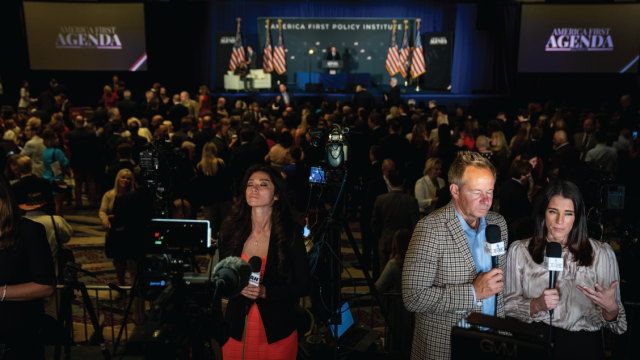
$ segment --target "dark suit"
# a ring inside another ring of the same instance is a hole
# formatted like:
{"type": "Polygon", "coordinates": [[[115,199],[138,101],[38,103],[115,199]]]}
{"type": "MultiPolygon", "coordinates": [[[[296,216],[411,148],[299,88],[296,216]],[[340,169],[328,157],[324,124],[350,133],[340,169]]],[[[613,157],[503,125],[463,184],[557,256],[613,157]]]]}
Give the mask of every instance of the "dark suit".
{"type": "Polygon", "coordinates": [[[122,256],[128,259],[136,260],[145,254],[145,250],[143,246],[145,242],[145,235],[148,233],[147,226],[151,219],[155,217],[155,210],[153,204],[153,199],[149,189],[145,186],[142,186],[117,198],[114,203],[114,212],[115,216],[113,222],[113,228],[122,228],[123,243],[127,244],[126,249],[126,253],[122,256]]]}
{"type": "Polygon", "coordinates": [[[189,111],[188,108],[181,104],[175,104],[169,108],[168,113],[169,120],[171,121],[173,126],[176,131],[181,128],[181,122],[182,118],[189,115],[189,111]]]}
{"type": "Polygon", "coordinates": [[[393,160],[395,164],[397,169],[404,168],[404,163],[409,159],[410,151],[410,145],[407,139],[400,134],[393,133],[385,137],[380,140],[380,145],[382,149],[383,157],[385,159],[389,159],[393,160]]]}
{"type": "Polygon", "coordinates": [[[225,163],[226,166],[229,166],[230,162],[231,154],[231,152],[225,140],[220,137],[216,135],[215,135],[212,141],[215,145],[217,149],[217,157],[222,159],[225,163]]]}
{"type": "Polygon", "coordinates": [[[329,51],[327,54],[326,60],[332,60],[337,61],[341,60],[341,58],[340,54],[336,51],[335,55],[331,55],[333,54],[329,51]]]}
{"type": "Polygon", "coordinates": [[[48,214],[51,215],[55,215],[55,204],[53,198],[52,190],[50,181],[46,179],[40,178],[34,175],[29,175],[23,177],[11,186],[18,204],[26,204],[27,200],[29,194],[41,193],[44,199],[48,203],[45,207],[48,214]]]}
{"type": "Polygon", "coordinates": [[[378,247],[378,239],[373,234],[371,223],[375,203],[378,196],[385,194],[389,192],[385,178],[380,174],[377,178],[373,179],[368,185],[365,190],[365,197],[363,209],[361,213],[361,227],[362,237],[363,259],[366,264],[362,264],[365,270],[370,263],[373,268],[373,277],[376,281],[379,277],[381,272],[378,247]],[[371,259],[372,249],[373,251],[373,262],[371,259]]]}
{"type": "Polygon", "coordinates": [[[380,145],[380,141],[385,137],[389,135],[389,131],[381,126],[372,130],[372,131],[368,136],[368,150],[370,150],[371,146],[378,145],[380,145]]]}
{"type": "Polygon", "coordinates": [[[397,85],[393,87],[392,87],[389,94],[388,101],[388,106],[392,107],[394,106],[398,106],[403,103],[402,102],[401,97],[400,99],[401,91],[398,85],[397,85]]]}
{"type": "Polygon", "coordinates": [[[552,169],[560,168],[564,166],[568,166],[576,164],[579,162],[580,152],[574,145],[568,143],[556,149],[555,153],[551,156],[549,165],[549,169],[554,170],[552,169]]]}
{"type": "Polygon", "coordinates": [[[270,149],[266,140],[266,137],[261,133],[257,133],[254,137],[252,141],[252,145],[256,146],[261,150],[261,154],[263,158],[268,154],[270,149]]]}
{"type": "Polygon", "coordinates": [[[574,139],[575,147],[581,152],[580,156],[580,160],[584,160],[588,151],[594,148],[596,144],[595,133],[589,134],[585,145],[583,150],[583,143],[585,140],[585,132],[581,132],[574,135],[574,139]]]}
{"type": "Polygon", "coordinates": [[[530,216],[533,210],[524,187],[521,183],[513,179],[509,179],[502,183],[500,187],[500,205],[499,212],[504,218],[508,227],[509,237],[509,242],[513,241],[518,239],[513,239],[513,232],[511,226],[517,220],[525,216],[530,216]]]}
{"type": "Polygon", "coordinates": [[[68,133],[68,142],[71,155],[70,160],[70,168],[72,169],[75,181],[76,206],[81,208],[82,204],[81,198],[83,185],[86,182],[88,190],[87,194],[90,205],[96,206],[98,202],[96,195],[96,174],[100,172],[101,167],[104,174],[104,163],[101,155],[100,141],[93,130],[85,127],[78,127],[68,133]]]}
{"type": "Polygon", "coordinates": [[[365,90],[357,92],[353,95],[352,104],[353,109],[356,111],[360,108],[364,108],[368,111],[372,111],[375,107],[375,100],[372,94],[365,90]]]}
{"type": "Polygon", "coordinates": [[[378,196],[375,202],[371,221],[371,225],[374,236],[378,241],[378,245],[380,268],[384,269],[389,259],[391,252],[393,238],[396,232],[401,229],[407,229],[412,232],[420,217],[418,201],[415,197],[406,194],[401,190],[393,190],[389,193],[378,196]]]}
{"type": "Polygon", "coordinates": [[[198,161],[202,158],[203,149],[207,142],[212,141],[215,136],[216,132],[211,128],[203,128],[201,131],[194,133],[192,140],[196,147],[196,154],[194,160],[198,161]]]}
{"type": "Polygon", "coordinates": [[[126,100],[118,101],[118,105],[117,108],[119,109],[122,119],[126,122],[129,118],[134,117],[139,117],[138,107],[136,103],[134,101],[124,99],[126,100]]]}
{"type": "MultiPolygon", "coordinates": [[[[289,107],[291,107],[295,110],[297,107],[296,99],[295,98],[291,93],[287,91],[286,93],[289,98],[289,107]]],[[[285,98],[283,94],[281,92],[281,99],[278,104],[279,104],[279,109],[281,114],[284,110],[286,110],[287,106],[285,102],[285,98]]]]}
{"type": "Polygon", "coordinates": [[[132,151],[132,158],[136,164],[140,164],[140,153],[143,146],[148,143],[148,140],[144,137],[140,136],[136,134],[129,135],[131,136],[129,137],[133,140],[134,144],[132,151]]]}
{"type": "Polygon", "coordinates": [[[117,155],[117,148],[120,143],[122,139],[122,135],[120,134],[113,133],[110,137],[107,138],[106,145],[107,150],[106,155],[106,162],[109,163],[115,160],[117,155]]]}
{"type": "Polygon", "coordinates": [[[256,69],[257,63],[257,53],[254,51],[250,53],[247,53],[247,61],[250,63],[246,65],[248,69],[256,69]]]}
{"type": "Polygon", "coordinates": [[[240,190],[240,185],[244,178],[247,170],[251,165],[264,163],[264,158],[261,154],[263,153],[260,148],[250,143],[246,143],[234,148],[231,154],[230,167],[232,173],[235,179],[236,189],[236,194],[238,194],[240,190]]]}

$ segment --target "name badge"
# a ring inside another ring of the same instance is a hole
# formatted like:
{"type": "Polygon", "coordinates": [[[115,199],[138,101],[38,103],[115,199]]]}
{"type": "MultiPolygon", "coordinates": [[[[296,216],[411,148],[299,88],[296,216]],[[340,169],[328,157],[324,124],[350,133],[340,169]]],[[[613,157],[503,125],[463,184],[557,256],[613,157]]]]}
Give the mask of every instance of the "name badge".
{"type": "Polygon", "coordinates": [[[492,243],[486,242],[485,240],[484,245],[484,253],[490,256],[496,256],[503,255],[506,253],[505,246],[504,242],[492,243]]]}
{"type": "Polygon", "coordinates": [[[545,257],[544,260],[545,267],[550,271],[563,271],[563,258],[557,258],[553,257],[551,258],[545,257]]]}

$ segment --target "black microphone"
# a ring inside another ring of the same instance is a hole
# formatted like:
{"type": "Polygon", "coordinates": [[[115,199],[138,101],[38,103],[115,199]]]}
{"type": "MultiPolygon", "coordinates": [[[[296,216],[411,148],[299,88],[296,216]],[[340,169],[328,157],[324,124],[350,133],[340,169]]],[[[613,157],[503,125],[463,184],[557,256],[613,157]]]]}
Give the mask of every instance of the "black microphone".
{"type": "Polygon", "coordinates": [[[228,257],[219,262],[213,269],[213,277],[212,282],[216,287],[217,291],[221,296],[232,297],[237,295],[247,286],[251,272],[251,266],[245,261],[238,257],[228,257]]]}
{"type": "MultiPolygon", "coordinates": [[[[556,286],[557,271],[563,271],[562,246],[556,242],[548,242],[546,248],[545,266],[549,272],[549,288],[553,290],[556,286]]],[[[554,311],[552,308],[548,313],[552,316],[554,311]]]]}
{"type": "Polygon", "coordinates": [[[501,237],[502,236],[500,226],[492,224],[486,227],[485,231],[486,241],[484,247],[485,254],[492,256],[492,268],[499,268],[498,261],[498,256],[506,253],[505,248],[504,242],[501,237]]]}

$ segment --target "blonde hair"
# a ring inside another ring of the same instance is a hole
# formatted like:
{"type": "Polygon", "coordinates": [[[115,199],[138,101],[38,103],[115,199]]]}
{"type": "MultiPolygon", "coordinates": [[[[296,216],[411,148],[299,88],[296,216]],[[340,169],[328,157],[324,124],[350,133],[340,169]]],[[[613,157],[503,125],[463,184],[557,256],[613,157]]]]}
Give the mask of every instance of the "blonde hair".
{"type": "Polygon", "coordinates": [[[217,157],[217,148],[213,142],[208,142],[203,149],[202,157],[201,161],[197,164],[197,168],[201,170],[207,176],[216,176],[220,168],[224,168],[225,164],[223,160],[217,157]]]}
{"type": "Polygon", "coordinates": [[[486,149],[490,147],[490,142],[489,138],[484,135],[480,135],[476,140],[476,147],[479,149],[484,148],[486,149]]]}
{"type": "Polygon", "coordinates": [[[112,88],[108,85],[105,85],[103,89],[104,93],[107,94],[105,93],[110,93],[112,92],[112,88]]]}
{"type": "Polygon", "coordinates": [[[508,145],[505,137],[503,132],[501,131],[494,131],[491,136],[496,135],[497,141],[498,139],[497,144],[494,148],[495,151],[499,151],[503,149],[503,148],[509,151],[509,145],[508,145]]]}
{"type": "Polygon", "coordinates": [[[431,158],[426,162],[425,167],[423,173],[424,176],[427,176],[431,169],[435,167],[435,165],[440,164],[442,165],[443,163],[441,159],[433,157],[435,158],[431,158]]]}
{"type": "Polygon", "coordinates": [[[117,174],[113,189],[117,196],[118,192],[118,184],[120,179],[125,176],[130,176],[131,180],[130,188],[125,192],[129,192],[134,190],[135,182],[133,174],[130,169],[121,169],[117,174]]]}
{"type": "Polygon", "coordinates": [[[449,181],[451,184],[455,184],[461,189],[464,185],[464,174],[466,169],[471,166],[483,169],[491,170],[495,183],[496,175],[496,170],[489,160],[483,157],[478,153],[467,151],[460,152],[450,167],[448,174],[449,181]]]}
{"type": "Polygon", "coordinates": [[[205,85],[201,85],[199,89],[199,93],[203,95],[210,95],[210,92],[207,86],[205,85]]]}

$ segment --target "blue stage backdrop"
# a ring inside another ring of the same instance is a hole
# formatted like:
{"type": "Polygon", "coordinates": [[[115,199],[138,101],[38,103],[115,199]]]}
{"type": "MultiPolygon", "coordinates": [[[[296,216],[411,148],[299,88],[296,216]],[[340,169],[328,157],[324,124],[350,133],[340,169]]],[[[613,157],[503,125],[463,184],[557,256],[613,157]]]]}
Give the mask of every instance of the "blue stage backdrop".
{"type": "MultiPolygon", "coordinates": [[[[277,44],[278,38],[278,19],[282,20],[282,35],[286,58],[287,72],[278,78],[290,86],[297,82],[296,73],[301,72],[329,72],[321,67],[324,59],[326,60],[331,47],[335,46],[338,54],[343,62],[343,68],[337,72],[347,74],[366,73],[370,74],[370,84],[374,87],[389,83],[391,77],[385,66],[386,59],[392,32],[393,23],[391,18],[268,18],[258,17],[258,38],[261,54],[265,41],[266,20],[269,19],[270,35],[273,45],[277,44]],[[309,50],[313,50],[313,54],[309,54],[309,50]]],[[[399,49],[402,45],[404,33],[404,20],[407,20],[407,38],[409,46],[413,46],[415,34],[415,19],[405,19],[399,18],[396,24],[396,41],[399,49]]],[[[396,77],[403,82],[401,73],[396,73],[396,77]]]]}

